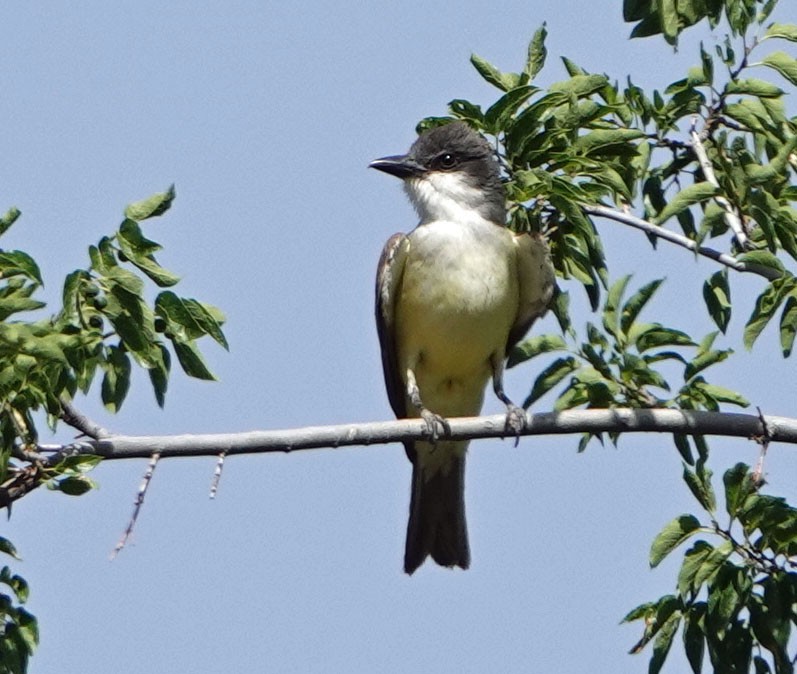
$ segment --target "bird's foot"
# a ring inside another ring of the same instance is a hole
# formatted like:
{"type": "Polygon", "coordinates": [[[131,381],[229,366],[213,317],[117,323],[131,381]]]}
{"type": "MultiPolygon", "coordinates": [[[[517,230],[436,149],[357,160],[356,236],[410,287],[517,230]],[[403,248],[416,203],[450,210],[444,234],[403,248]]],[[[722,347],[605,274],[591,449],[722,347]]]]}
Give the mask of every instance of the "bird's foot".
{"type": "Polygon", "coordinates": [[[436,444],[441,434],[450,435],[451,431],[450,426],[447,420],[441,416],[425,408],[420,410],[421,417],[426,425],[427,431],[430,437],[430,443],[436,444]]]}
{"type": "Polygon", "coordinates": [[[508,403],[505,424],[505,430],[515,435],[515,446],[517,447],[519,443],[520,434],[527,428],[527,418],[526,411],[522,408],[512,403],[508,403]]]}

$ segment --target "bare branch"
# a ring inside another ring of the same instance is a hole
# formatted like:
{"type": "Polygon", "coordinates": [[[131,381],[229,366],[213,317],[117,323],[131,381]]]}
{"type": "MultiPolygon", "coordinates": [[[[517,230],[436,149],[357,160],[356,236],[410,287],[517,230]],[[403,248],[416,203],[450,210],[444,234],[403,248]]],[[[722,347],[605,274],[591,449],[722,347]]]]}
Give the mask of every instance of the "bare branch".
{"type": "MultiPolygon", "coordinates": [[[[744,230],[741,219],[732,205],[724,196],[720,195],[713,198],[723,209],[725,213],[725,221],[733,232],[739,245],[744,249],[749,246],[749,241],[746,233],[744,230]]],[[[699,133],[697,132],[694,123],[690,132],[693,148],[706,180],[715,187],[719,188],[720,186],[713,169],[712,164],[708,156],[699,133]]]]}
{"type": "Polygon", "coordinates": [[[70,400],[62,397],[60,401],[62,411],[60,417],[64,422],[76,429],[85,435],[96,440],[110,435],[109,431],[93,421],[79,411],[70,400]]]}
{"type": "Polygon", "coordinates": [[[134,504],[134,509],[127,526],[121,538],[110,555],[112,561],[117,555],[126,545],[131,535],[136,523],[145,499],[147,491],[152,479],[155,469],[160,458],[160,454],[157,451],[152,454],[138,491],[134,504]]]}
{"type": "MultiPolygon", "coordinates": [[[[8,506],[40,485],[45,478],[47,468],[54,466],[68,456],[97,455],[107,459],[162,458],[251,454],[386,444],[428,439],[427,426],[417,418],[393,421],[309,427],[293,429],[220,434],[153,436],[111,436],[97,440],[85,439],[65,445],[45,444],[37,445],[38,452],[47,458],[30,467],[20,469],[0,487],[0,508],[8,506]]],[[[528,425],[519,435],[527,436],[587,433],[657,433],[737,437],[758,441],[763,436],[770,442],[797,444],[797,419],[786,417],[686,410],[614,408],[527,414],[528,425]]],[[[505,432],[505,414],[491,416],[449,419],[451,439],[516,438],[515,434],[505,432]]],[[[143,484],[147,484],[152,474],[149,469],[143,484]]],[[[215,469],[217,477],[221,467],[220,461],[215,469]]],[[[145,485],[140,492],[141,501],[146,490],[145,485]]],[[[141,509],[137,498],[136,509],[141,509]]]]}
{"type": "Polygon", "coordinates": [[[756,274],[771,281],[779,278],[783,275],[775,269],[742,261],[729,254],[698,244],[685,236],[659,226],[636,216],[609,207],[593,205],[589,206],[582,206],[582,210],[588,214],[607,218],[628,225],[702,255],[739,272],[746,272],[756,274]]]}
{"type": "MultiPolygon", "coordinates": [[[[362,445],[386,444],[427,438],[427,426],[416,418],[394,421],[309,427],[293,429],[222,434],[156,436],[113,436],[97,440],[87,440],[65,446],[40,446],[40,451],[57,451],[47,462],[51,465],[66,456],[74,454],[94,454],[109,459],[149,458],[155,451],[163,458],[197,456],[209,456],[283,452],[362,445]]],[[[773,416],[665,409],[615,409],[575,410],[529,414],[527,428],[521,432],[522,436],[605,432],[630,433],[673,433],[751,438],[765,434],[764,422],[770,441],[797,444],[797,419],[773,416]]],[[[514,433],[506,434],[504,414],[481,417],[449,419],[452,439],[469,439],[515,437],[514,433]]]]}

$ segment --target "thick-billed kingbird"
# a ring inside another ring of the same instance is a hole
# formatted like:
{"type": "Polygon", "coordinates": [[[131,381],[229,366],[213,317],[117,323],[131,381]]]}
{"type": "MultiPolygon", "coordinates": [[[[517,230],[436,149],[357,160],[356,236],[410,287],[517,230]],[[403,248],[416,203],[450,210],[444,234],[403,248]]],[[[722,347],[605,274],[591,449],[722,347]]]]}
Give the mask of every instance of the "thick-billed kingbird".
{"type": "Polygon", "coordinates": [[[480,414],[486,382],[492,377],[494,392],[507,406],[507,429],[517,433],[525,426],[525,412],[512,403],[503,390],[504,363],[508,350],[524,336],[535,319],[546,312],[556,284],[548,247],[540,234],[516,234],[505,227],[505,196],[497,162],[488,141],[460,121],[423,132],[406,155],[385,157],[372,162],[369,166],[401,178],[407,193],[421,220],[410,234],[399,233],[390,238],[381,254],[376,281],[376,317],[388,398],[397,417],[422,417],[429,430],[431,440],[404,443],[413,467],[412,488],[404,564],[405,571],[411,575],[429,555],[441,566],[469,568],[470,556],[464,506],[464,471],[467,442],[441,439],[448,427],[445,417],[474,416],[480,414]]]}

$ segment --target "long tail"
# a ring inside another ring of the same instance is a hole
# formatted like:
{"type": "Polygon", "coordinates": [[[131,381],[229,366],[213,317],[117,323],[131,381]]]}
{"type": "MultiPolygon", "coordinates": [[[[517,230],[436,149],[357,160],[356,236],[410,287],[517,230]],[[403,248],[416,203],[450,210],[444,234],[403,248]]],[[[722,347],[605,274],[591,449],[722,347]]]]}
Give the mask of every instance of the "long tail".
{"type": "MultiPolygon", "coordinates": [[[[412,491],[403,570],[411,575],[430,554],[436,563],[445,567],[458,566],[466,570],[470,563],[470,558],[464,500],[464,479],[465,457],[463,451],[460,456],[452,456],[446,467],[435,471],[429,476],[430,469],[424,466],[417,454],[413,463],[412,491]]],[[[435,450],[443,450],[439,445],[435,450]]]]}

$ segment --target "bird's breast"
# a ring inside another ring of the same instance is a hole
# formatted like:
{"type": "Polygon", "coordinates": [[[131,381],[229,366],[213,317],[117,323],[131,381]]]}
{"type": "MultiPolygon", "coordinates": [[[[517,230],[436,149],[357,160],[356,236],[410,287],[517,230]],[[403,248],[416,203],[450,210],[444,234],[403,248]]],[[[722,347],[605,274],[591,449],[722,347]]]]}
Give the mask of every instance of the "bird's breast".
{"type": "Polygon", "coordinates": [[[464,224],[442,221],[427,223],[416,228],[410,235],[409,249],[396,310],[397,340],[402,368],[416,360],[419,372],[425,369],[432,376],[454,381],[471,377],[482,379],[489,376],[491,354],[503,349],[518,309],[518,288],[516,262],[511,233],[504,228],[482,220],[464,224]]]}

